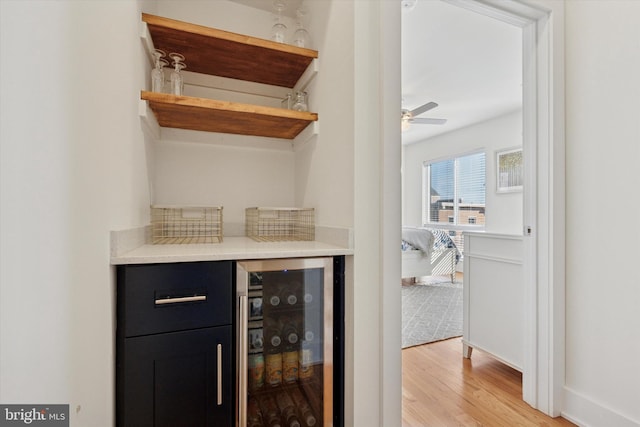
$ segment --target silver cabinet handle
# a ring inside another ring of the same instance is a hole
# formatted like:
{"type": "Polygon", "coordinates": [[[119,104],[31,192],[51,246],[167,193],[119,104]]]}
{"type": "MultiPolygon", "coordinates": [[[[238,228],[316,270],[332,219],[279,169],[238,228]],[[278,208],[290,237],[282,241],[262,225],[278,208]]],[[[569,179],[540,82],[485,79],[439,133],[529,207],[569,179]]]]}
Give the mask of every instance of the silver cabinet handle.
{"type": "Polygon", "coordinates": [[[217,406],[221,406],[223,402],[222,391],[222,344],[217,344],[217,406]]]}
{"type": "Polygon", "coordinates": [[[163,298],[155,299],[155,305],[161,305],[178,303],[193,302],[202,301],[206,301],[207,297],[206,295],[197,295],[195,296],[178,297],[170,298],[163,298]]]}

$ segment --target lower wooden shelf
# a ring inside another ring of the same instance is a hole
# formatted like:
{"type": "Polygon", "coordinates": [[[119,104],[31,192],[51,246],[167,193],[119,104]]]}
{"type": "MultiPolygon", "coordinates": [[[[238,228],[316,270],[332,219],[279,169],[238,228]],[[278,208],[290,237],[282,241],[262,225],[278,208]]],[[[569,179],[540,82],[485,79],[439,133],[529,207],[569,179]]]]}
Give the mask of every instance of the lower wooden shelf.
{"type": "Polygon", "coordinates": [[[305,112],[269,107],[185,96],[178,96],[169,94],[146,91],[141,91],[141,99],[147,101],[156,118],[159,125],[165,127],[203,131],[289,139],[293,139],[310,124],[318,120],[317,113],[305,112]]]}

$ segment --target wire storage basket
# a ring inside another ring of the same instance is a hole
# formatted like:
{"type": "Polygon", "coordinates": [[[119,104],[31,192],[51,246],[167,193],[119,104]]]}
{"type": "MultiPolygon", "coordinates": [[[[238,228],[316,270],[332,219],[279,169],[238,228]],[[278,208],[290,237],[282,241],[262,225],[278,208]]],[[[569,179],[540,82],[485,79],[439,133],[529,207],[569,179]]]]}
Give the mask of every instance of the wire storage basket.
{"type": "Polygon", "coordinates": [[[221,243],[223,239],[223,208],[210,206],[206,207],[196,206],[186,206],[182,207],[172,206],[151,206],[152,244],[180,244],[203,243],[221,243]]]}
{"type": "Polygon", "coordinates": [[[256,241],[263,242],[290,241],[313,241],[315,238],[315,225],[314,220],[315,214],[313,208],[283,208],[261,207],[246,208],[246,235],[256,241]]]}

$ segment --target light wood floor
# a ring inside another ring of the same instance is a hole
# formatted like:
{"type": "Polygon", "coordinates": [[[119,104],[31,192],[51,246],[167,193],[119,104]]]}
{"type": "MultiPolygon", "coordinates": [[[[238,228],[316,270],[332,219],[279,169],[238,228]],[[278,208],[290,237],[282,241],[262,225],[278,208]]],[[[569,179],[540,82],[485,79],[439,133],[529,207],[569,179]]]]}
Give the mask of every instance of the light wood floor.
{"type": "Polygon", "coordinates": [[[533,409],[521,399],[522,385],[522,377],[520,373],[475,349],[470,360],[462,358],[462,346],[460,337],[448,340],[409,348],[402,350],[403,374],[403,427],[485,426],[489,427],[538,426],[575,426],[563,418],[551,418],[533,409]]]}

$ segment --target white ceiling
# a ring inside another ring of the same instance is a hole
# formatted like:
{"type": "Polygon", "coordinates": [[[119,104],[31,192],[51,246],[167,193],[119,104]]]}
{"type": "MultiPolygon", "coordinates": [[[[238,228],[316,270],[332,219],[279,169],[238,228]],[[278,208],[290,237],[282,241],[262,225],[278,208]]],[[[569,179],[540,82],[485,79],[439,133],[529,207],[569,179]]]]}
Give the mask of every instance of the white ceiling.
{"type": "Polygon", "coordinates": [[[409,130],[403,132],[402,139],[404,144],[412,143],[511,112],[521,107],[522,91],[522,29],[439,0],[417,0],[413,8],[402,7],[402,107],[410,110],[431,101],[438,103],[438,107],[419,116],[427,118],[445,118],[449,121],[444,125],[412,124],[409,130]]]}
{"type": "MultiPolygon", "coordinates": [[[[419,116],[427,118],[447,118],[447,123],[443,125],[414,124],[402,134],[402,144],[409,144],[511,112],[521,107],[522,58],[522,32],[519,28],[448,3],[442,0],[396,0],[402,9],[402,107],[411,110],[430,101],[438,103],[438,107],[419,116]],[[405,5],[415,4],[412,8],[405,5]]],[[[241,4],[273,12],[273,0],[231,0],[241,4]]],[[[286,16],[295,16],[295,10],[304,0],[287,0],[286,16]]]]}

